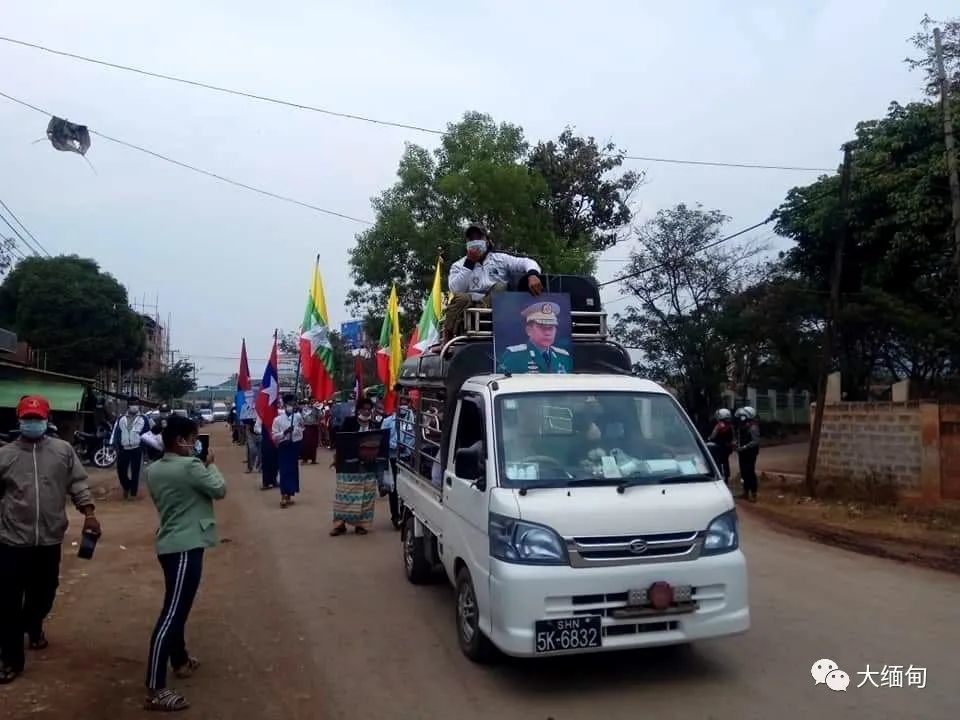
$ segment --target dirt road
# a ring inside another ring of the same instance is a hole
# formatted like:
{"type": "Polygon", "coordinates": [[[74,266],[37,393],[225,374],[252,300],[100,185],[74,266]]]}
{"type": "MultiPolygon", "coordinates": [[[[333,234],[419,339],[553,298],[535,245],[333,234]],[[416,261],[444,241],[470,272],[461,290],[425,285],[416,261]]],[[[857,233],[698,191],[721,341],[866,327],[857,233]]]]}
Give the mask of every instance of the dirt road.
{"type": "MultiPolygon", "coordinates": [[[[744,546],[750,565],[753,626],[747,635],[678,649],[524,662],[508,660],[489,668],[475,666],[461,656],[454,633],[452,593],[444,583],[425,588],[408,585],[402,575],[398,535],[391,530],[382,505],[371,535],[328,538],[333,477],[324,463],[304,470],[299,504],[281,511],[276,492],[259,493],[257,477],[242,474],[238,448],[220,447],[220,464],[230,483],[230,496],[218,507],[223,544],[207,555],[203,584],[188,627],[188,647],[205,662],[197,677],[177,685],[194,704],[185,717],[247,719],[487,718],[509,719],[730,718],[954,718],[960,716],[954,677],[958,668],[960,585],[953,576],[845,552],[777,533],[749,518],[743,519],[744,546]],[[856,688],[868,663],[872,671],[888,664],[927,668],[926,688],[856,688]],[[851,685],[845,694],[814,685],[809,668],[819,658],[831,658],[850,674],[851,685]]],[[[92,562],[65,558],[61,594],[49,626],[50,650],[29,656],[26,675],[0,691],[0,718],[81,718],[118,720],[145,716],[140,707],[147,640],[161,602],[161,577],[150,543],[156,517],[149,499],[134,503],[100,502],[105,535],[92,562]]]]}

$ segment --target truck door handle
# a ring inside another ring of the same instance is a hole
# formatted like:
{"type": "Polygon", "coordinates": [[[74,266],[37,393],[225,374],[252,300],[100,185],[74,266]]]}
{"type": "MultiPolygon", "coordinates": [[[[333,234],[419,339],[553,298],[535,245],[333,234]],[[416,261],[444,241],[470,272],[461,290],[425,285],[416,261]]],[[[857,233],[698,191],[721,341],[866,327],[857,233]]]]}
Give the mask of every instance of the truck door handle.
{"type": "Polygon", "coordinates": [[[452,478],[448,476],[446,479],[446,485],[450,487],[452,487],[452,478]]]}

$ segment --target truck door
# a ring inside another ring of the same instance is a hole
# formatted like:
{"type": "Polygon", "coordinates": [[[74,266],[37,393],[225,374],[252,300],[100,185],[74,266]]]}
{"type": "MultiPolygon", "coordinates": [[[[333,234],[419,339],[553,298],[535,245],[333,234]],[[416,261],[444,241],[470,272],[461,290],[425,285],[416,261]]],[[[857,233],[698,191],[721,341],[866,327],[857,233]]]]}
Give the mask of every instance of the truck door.
{"type": "Polygon", "coordinates": [[[444,563],[450,572],[457,557],[462,558],[470,570],[482,615],[489,606],[489,547],[488,532],[489,496],[486,485],[493,485],[494,479],[486,477],[486,460],[488,449],[483,396],[477,393],[462,392],[459,397],[450,440],[443,488],[444,506],[453,516],[444,531],[444,563]],[[462,450],[476,453],[479,473],[471,473],[476,477],[457,477],[457,453],[462,450]]]}

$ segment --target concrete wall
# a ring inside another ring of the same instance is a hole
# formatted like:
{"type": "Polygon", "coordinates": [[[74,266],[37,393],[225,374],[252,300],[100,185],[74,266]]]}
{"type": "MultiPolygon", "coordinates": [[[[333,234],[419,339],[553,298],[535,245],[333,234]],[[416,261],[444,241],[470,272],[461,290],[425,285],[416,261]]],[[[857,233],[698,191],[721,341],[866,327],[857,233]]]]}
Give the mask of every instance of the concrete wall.
{"type": "Polygon", "coordinates": [[[923,458],[923,445],[921,435],[922,412],[919,402],[880,403],[842,402],[825,406],[822,432],[817,461],[817,480],[830,479],[854,480],[873,477],[882,480],[892,481],[902,495],[920,495],[923,458]]]}
{"type": "Polygon", "coordinates": [[[901,402],[845,402],[826,405],[817,463],[817,480],[855,481],[872,479],[893,484],[901,501],[933,504],[945,499],[960,499],[960,472],[955,468],[960,456],[960,407],[929,401],[905,401],[901,402]]]}

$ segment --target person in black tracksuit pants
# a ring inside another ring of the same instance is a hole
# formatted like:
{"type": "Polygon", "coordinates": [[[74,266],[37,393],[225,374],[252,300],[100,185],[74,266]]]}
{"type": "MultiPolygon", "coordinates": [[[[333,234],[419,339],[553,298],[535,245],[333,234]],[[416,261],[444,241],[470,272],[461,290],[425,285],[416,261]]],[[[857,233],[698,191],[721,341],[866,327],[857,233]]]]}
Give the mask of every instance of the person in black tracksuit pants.
{"type": "Polygon", "coordinates": [[[760,433],[755,411],[750,407],[746,407],[737,411],[735,416],[736,422],[737,449],[743,490],[742,497],[752,502],[756,502],[758,490],[758,479],[756,471],[756,464],[760,446],[760,433]]]}

